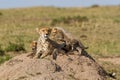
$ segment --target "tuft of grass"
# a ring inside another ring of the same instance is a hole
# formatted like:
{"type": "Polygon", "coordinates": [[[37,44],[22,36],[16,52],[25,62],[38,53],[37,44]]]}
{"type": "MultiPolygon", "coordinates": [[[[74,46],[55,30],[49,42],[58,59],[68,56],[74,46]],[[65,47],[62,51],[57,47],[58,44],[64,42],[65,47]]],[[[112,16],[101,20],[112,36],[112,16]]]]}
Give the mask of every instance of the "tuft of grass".
{"type": "Polygon", "coordinates": [[[25,48],[24,43],[15,43],[9,42],[8,46],[4,49],[8,52],[13,51],[17,52],[22,51],[26,51],[25,48]]]}
{"type": "Polygon", "coordinates": [[[0,64],[5,63],[3,62],[7,61],[12,58],[10,55],[5,55],[1,57],[0,58],[0,64]]]}
{"type": "Polygon", "coordinates": [[[52,19],[51,25],[54,25],[62,23],[65,24],[73,24],[77,22],[81,22],[79,23],[84,22],[85,22],[89,20],[86,16],[81,16],[77,15],[79,16],[70,16],[64,17],[66,16],[62,17],[64,16],[61,17],[52,19]]]}
{"type": "Polygon", "coordinates": [[[116,23],[120,23],[120,15],[119,17],[114,19],[115,24],[116,23]]]}
{"type": "Polygon", "coordinates": [[[3,49],[1,45],[0,46],[0,56],[1,56],[5,55],[5,51],[3,49]]]}
{"type": "Polygon", "coordinates": [[[90,7],[93,8],[101,7],[97,4],[95,4],[90,7]]]}
{"type": "Polygon", "coordinates": [[[3,15],[2,12],[0,12],[0,16],[3,15]]]}

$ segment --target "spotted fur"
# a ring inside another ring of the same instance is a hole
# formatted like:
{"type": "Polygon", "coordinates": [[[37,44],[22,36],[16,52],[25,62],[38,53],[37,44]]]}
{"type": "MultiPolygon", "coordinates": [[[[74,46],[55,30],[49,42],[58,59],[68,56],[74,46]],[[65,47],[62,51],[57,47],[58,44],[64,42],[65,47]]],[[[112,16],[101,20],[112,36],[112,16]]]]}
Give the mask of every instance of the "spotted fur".
{"type": "Polygon", "coordinates": [[[49,38],[49,37],[51,33],[51,28],[43,28],[41,29],[37,29],[37,31],[39,34],[39,38],[37,42],[37,51],[35,55],[35,58],[43,58],[47,56],[48,55],[53,55],[53,58],[56,59],[56,56],[55,56],[58,52],[58,50],[59,52],[61,48],[65,46],[65,43],[62,43],[60,44],[49,38]]]}
{"type": "Polygon", "coordinates": [[[75,39],[68,33],[63,29],[59,27],[55,27],[53,28],[52,29],[51,34],[51,38],[57,42],[60,43],[60,42],[64,42],[65,41],[66,42],[66,46],[63,48],[66,52],[75,51],[75,50],[79,52],[81,55],[81,51],[85,49],[87,49],[87,47],[84,47],[84,46],[81,42],[76,39],[75,39]]]}

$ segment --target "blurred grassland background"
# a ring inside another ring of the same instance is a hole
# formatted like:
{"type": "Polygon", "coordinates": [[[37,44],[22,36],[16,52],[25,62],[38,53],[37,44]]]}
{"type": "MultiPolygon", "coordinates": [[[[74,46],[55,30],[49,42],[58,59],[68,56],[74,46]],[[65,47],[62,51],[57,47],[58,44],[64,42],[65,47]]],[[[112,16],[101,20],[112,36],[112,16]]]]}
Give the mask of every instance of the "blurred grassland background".
{"type": "MultiPolygon", "coordinates": [[[[36,40],[37,40],[39,36],[37,32],[36,33],[35,28],[40,27],[57,27],[55,26],[61,27],[68,31],[69,32],[84,44],[84,45],[89,47],[88,52],[90,54],[93,56],[98,57],[107,57],[120,56],[120,6],[106,6],[102,7],[95,5],[94,6],[83,8],[66,8],[46,7],[38,7],[28,8],[10,9],[0,10],[0,44],[1,50],[3,50],[5,54],[6,54],[12,51],[11,48],[11,43],[16,44],[21,48],[19,49],[28,52],[31,50],[29,44],[30,46],[31,41],[36,40]]],[[[20,50],[15,50],[15,51],[19,51],[20,50]]],[[[14,48],[13,51],[14,52],[14,48]]]]}

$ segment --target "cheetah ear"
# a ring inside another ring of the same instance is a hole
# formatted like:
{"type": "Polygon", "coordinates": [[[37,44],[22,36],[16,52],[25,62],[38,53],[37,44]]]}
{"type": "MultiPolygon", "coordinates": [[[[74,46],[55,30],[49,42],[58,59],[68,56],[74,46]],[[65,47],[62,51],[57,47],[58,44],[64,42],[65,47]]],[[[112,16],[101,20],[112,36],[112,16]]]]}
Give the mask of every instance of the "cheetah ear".
{"type": "Polygon", "coordinates": [[[36,32],[39,33],[39,28],[36,28],[36,32]]]}
{"type": "Polygon", "coordinates": [[[57,32],[57,28],[55,27],[53,27],[52,30],[52,32],[56,33],[57,32]]]}
{"type": "Polygon", "coordinates": [[[52,28],[49,28],[50,33],[52,30],[52,28]]]}

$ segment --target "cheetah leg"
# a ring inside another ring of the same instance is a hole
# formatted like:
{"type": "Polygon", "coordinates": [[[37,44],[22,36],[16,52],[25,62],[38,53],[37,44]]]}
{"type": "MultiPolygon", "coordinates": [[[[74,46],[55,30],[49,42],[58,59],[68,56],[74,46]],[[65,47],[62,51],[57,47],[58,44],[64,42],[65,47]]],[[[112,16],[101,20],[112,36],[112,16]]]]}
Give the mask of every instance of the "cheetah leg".
{"type": "Polygon", "coordinates": [[[82,54],[82,49],[80,47],[76,47],[77,51],[78,49],[79,54],[82,54]]]}
{"type": "Polygon", "coordinates": [[[33,58],[35,54],[36,53],[32,52],[31,53],[26,56],[32,58],[33,58]]]}
{"type": "Polygon", "coordinates": [[[40,58],[42,59],[48,55],[48,53],[46,52],[42,54],[40,58]]]}
{"type": "Polygon", "coordinates": [[[58,51],[59,50],[55,49],[54,50],[52,54],[53,59],[56,60],[57,59],[58,51]]]}
{"type": "Polygon", "coordinates": [[[39,51],[38,49],[34,57],[35,58],[40,58],[42,54],[42,52],[40,48],[39,51]]]}

